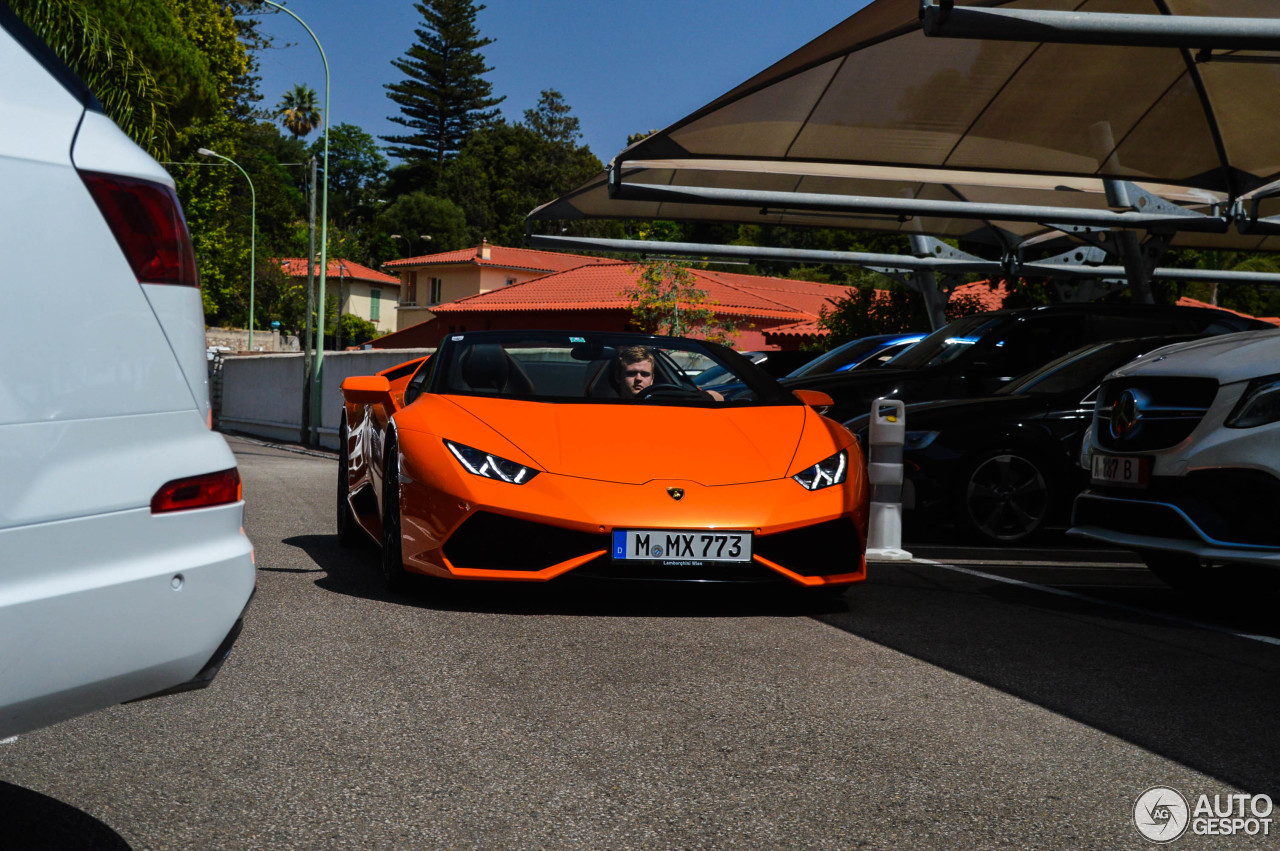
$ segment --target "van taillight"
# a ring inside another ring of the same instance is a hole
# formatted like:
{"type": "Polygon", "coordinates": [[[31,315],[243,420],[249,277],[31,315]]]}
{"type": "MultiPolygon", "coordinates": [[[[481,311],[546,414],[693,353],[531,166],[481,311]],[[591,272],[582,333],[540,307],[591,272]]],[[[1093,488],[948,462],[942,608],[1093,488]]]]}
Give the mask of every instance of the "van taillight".
{"type": "Polygon", "coordinates": [[[81,171],[81,176],[117,240],[139,283],[199,286],[192,247],[180,204],[172,189],[162,184],[118,175],[81,171]]]}
{"type": "Polygon", "coordinates": [[[152,514],[211,507],[240,501],[242,492],[241,481],[236,467],[231,469],[209,474],[170,481],[160,488],[151,501],[152,514]]]}

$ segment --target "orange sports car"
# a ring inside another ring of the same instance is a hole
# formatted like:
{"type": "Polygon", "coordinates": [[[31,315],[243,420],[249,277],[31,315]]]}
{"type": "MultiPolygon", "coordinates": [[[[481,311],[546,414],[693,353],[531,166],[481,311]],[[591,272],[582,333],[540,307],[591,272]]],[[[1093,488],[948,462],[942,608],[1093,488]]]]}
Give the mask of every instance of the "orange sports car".
{"type": "Polygon", "coordinates": [[[865,460],[854,435],[816,410],[831,399],[814,391],[789,392],[741,356],[723,346],[685,338],[599,332],[489,331],[450,334],[432,356],[344,381],[336,523],[342,543],[355,544],[366,534],[382,544],[382,571],[389,587],[402,587],[410,573],[451,579],[545,581],[568,575],[685,581],[781,582],[803,587],[839,589],[864,579],[869,490],[865,460]],[[691,376],[714,365],[726,368],[751,391],[731,401],[697,387],[691,376]]]}

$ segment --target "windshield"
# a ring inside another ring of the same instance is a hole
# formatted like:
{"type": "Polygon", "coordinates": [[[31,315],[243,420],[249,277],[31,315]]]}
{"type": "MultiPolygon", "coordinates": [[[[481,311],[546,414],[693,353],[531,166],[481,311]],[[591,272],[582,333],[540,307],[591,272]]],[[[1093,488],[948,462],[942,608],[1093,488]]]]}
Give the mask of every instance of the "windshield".
{"type": "Polygon", "coordinates": [[[892,358],[883,365],[888,368],[900,368],[915,369],[943,364],[953,360],[966,352],[987,333],[1008,321],[1008,315],[975,314],[957,320],[936,331],[892,358]]]}
{"type": "Polygon", "coordinates": [[[632,334],[576,333],[547,331],[489,331],[448,335],[434,358],[428,393],[498,397],[535,401],[611,404],[641,402],[655,404],[739,406],[800,403],[777,382],[734,351],[702,340],[632,334]],[[693,378],[704,367],[723,370],[727,381],[743,383],[753,391],[749,399],[727,401],[713,388],[701,389],[693,378]]]}
{"type": "Polygon", "coordinates": [[[924,335],[906,336],[895,335],[879,335],[861,338],[845,343],[792,371],[787,377],[794,378],[810,375],[820,375],[846,371],[864,364],[871,366],[881,363],[900,351],[902,347],[908,346],[921,339],[924,335]],[[878,358],[869,357],[878,354],[878,358]]]}
{"type": "Polygon", "coordinates": [[[1093,390],[1109,372],[1154,349],[1189,337],[1166,337],[1104,342],[1089,345],[1063,355],[1029,374],[998,389],[997,395],[1053,395],[1064,394],[1084,396],[1093,390]]]}

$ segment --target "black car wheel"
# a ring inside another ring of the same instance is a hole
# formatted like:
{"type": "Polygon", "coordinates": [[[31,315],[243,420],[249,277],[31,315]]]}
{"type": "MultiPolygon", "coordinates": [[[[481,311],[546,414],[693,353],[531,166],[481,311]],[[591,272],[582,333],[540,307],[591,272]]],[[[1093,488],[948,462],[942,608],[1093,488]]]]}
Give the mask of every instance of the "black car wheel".
{"type": "Polygon", "coordinates": [[[1052,504],[1049,480],[1041,463],[1028,453],[1010,450],[987,452],[970,468],[962,487],[963,515],[969,527],[980,539],[992,543],[1014,543],[1029,540],[1043,528],[1052,504]]]}
{"type": "Polygon", "coordinates": [[[339,544],[344,547],[354,547],[362,543],[365,539],[362,531],[359,527],[350,505],[348,430],[344,412],[339,429],[339,451],[336,496],[336,528],[339,544]]]}
{"type": "Polygon", "coordinates": [[[393,591],[404,591],[408,582],[408,575],[404,568],[402,550],[398,448],[393,434],[388,437],[385,454],[385,468],[383,482],[381,571],[387,587],[393,591]]]}

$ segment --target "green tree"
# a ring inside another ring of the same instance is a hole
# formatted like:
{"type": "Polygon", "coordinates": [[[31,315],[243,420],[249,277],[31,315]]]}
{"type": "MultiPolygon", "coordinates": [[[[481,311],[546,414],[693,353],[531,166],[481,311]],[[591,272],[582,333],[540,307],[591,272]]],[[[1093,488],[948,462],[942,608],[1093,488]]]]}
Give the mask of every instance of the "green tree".
{"type": "Polygon", "coordinates": [[[425,0],[414,4],[423,19],[423,27],[414,30],[417,41],[393,65],[407,79],[385,85],[389,98],[401,108],[390,120],[409,129],[407,134],[381,137],[392,145],[387,153],[412,165],[425,166],[418,176],[424,181],[420,187],[432,191],[445,163],[460,150],[469,133],[495,119],[502,97],[492,97],[492,84],[483,77],[491,70],[480,51],[494,40],[480,37],[475,22],[477,13],[486,7],[467,0],[425,0]]]}
{"type": "Polygon", "coordinates": [[[10,6],[76,73],[98,97],[107,113],[128,135],[158,158],[166,159],[180,147],[182,131],[196,121],[214,117],[239,95],[231,84],[244,78],[250,64],[237,35],[252,31],[238,27],[234,15],[240,4],[207,0],[10,0],[10,6]]]}
{"type": "Polygon", "coordinates": [[[513,124],[500,120],[473,132],[456,158],[450,162],[440,180],[438,194],[451,199],[465,211],[472,243],[484,238],[494,243],[512,245],[524,241],[526,216],[532,209],[578,186],[601,171],[602,165],[586,146],[576,144],[577,122],[557,91],[544,91],[537,107],[526,112],[527,123],[513,124]]]}
{"type": "Polygon", "coordinates": [[[713,303],[708,303],[708,293],[699,287],[691,271],[684,265],[668,260],[655,260],[637,263],[633,270],[636,275],[635,284],[620,293],[631,301],[631,310],[634,324],[645,332],[681,336],[693,335],[715,342],[730,345],[736,331],[736,323],[716,314],[713,303]]]}
{"type": "MultiPolygon", "coordinates": [[[[930,324],[923,300],[918,293],[895,281],[891,281],[873,272],[857,269],[856,281],[848,295],[835,301],[832,307],[820,310],[819,324],[830,332],[814,346],[825,350],[865,336],[928,329],[930,324]]],[[[956,296],[948,301],[944,312],[948,321],[983,310],[982,303],[976,297],[956,296]]],[[[801,269],[795,276],[811,280],[820,279],[816,275],[806,277],[801,269]]]]}
{"type": "Polygon", "coordinates": [[[389,205],[378,218],[378,230],[385,240],[387,253],[382,255],[385,260],[402,256],[405,245],[394,245],[389,234],[407,235],[411,241],[424,234],[431,237],[430,250],[434,252],[450,251],[463,247],[471,243],[465,215],[462,209],[449,200],[420,191],[401,196],[389,205]]]}
{"type": "MultiPolygon", "coordinates": [[[[344,313],[339,320],[341,333],[340,338],[342,347],[359,346],[381,335],[377,326],[371,322],[353,314],[344,313]]],[[[326,335],[326,348],[337,348],[337,335],[326,335]]]]}
{"type": "Polygon", "coordinates": [[[564,150],[571,150],[577,146],[577,140],[581,137],[580,122],[572,113],[570,107],[560,92],[553,89],[541,91],[539,102],[535,107],[524,112],[524,124],[546,141],[564,150]]]}
{"type": "MultiPolygon", "coordinates": [[[[329,208],[331,216],[345,227],[352,227],[356,220],[370,217],[371,193],[378,190],[386,176],[388,161],[379,148],[374,137],[357,126],[347,123],[342,123],[329,128],[329,208]]],[[[323,135],[311,145],[310,155],[321,157],[325,140],[323,135]]]]}
{"type": "Polygon", "coordinates": [[[305,84],[299,83],[284,94],[276,109],[276,114],[283,126],[296,138],[304,137],[310,134],[321,121],[321,116],[315,91],[305,84]]]}

